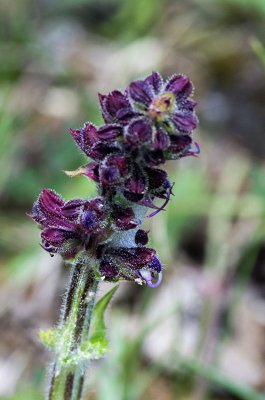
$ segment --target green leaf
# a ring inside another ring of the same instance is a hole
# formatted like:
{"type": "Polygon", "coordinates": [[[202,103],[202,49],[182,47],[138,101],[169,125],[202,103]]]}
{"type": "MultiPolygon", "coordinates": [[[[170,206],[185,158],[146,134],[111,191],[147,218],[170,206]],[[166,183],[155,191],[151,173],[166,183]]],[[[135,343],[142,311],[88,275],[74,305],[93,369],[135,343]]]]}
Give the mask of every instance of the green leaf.
{"type": "Polygon", "coordinates": [[[90,343],[94,343],[99,342],[99,344],[102,343],[104,347],[105,347],[107,343],[106,334],[106,328],[104,318],[104,314],[107,307],[111,299],[115,293],[118,288],[119,285],[118,285],[114,287],[101,298],[97,303],[95,307],[94,312],[93,320],[91,330],[90,343]]]}
{"type": "Polygon", "coordinates": [[[265,68],[265,49],[263,45],[257,38],[253,38],[250,43],[252,48],[256,54],[260,61],[263,65],[265,68]]]}

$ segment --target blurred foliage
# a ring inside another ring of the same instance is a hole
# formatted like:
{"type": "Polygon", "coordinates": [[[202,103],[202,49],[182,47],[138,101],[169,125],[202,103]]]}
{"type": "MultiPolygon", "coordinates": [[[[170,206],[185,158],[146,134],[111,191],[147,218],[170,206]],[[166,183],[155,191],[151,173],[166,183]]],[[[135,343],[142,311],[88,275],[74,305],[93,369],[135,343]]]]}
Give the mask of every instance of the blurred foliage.
{"type": "Polygon", "coordinates": [[[36,339],[39,328],[45,329],[56,322],[67,268],[61,268],[60,259],[51,258],[38,247],[38,231],[26,215],[42,187],[52,187],[66,198],[94,196],[97,187],[84,178],[69,179],[62,170],[74,170],[87,161],[75,146],[68,132],[69,127],[78,127],[87,119],[102,123],[95,92],[109,91],[157,68],[165,75],[180,71],[190,75],[195,83],[201,127],[196,136],[203,150],[200,158],[172,162],[167,168],[174,185],[175,198],[170,202],[167,211],[144,223],[150,231],[150,239],[165,264],[164,283],[157,291],[121,283],[108,324],[112,350],[94,371],[88,398],[100,400],[141,400],[236,399],[259,400],[264,397],[265,387],[264,366],[264,318],[260,313],[264,308],[265,278],[264,272],[265,260],[265,173],[264,160],[265,144],[263,136],[265,97],[264,67],[265,63],[265,2],[260,0],[115,0],[15,1],[2,0],[0,7],[0,195],[0,278],[1,290],[0,399],[5,400],[41,400],[45,377],[44,366],[48,357],[36,339]],[[232,359],[234,371],[243,374],[238,380],[223,363],[224,355],[235,348],[246,335],[254,353],[247,354],[248,343],[242,341],[239,361],[232,359]],[[169,328],[162,328],[173,317],[173,344],[169,344],[170,361],[164,356],[156,359],[156,351],[166,340],[169,328]],[[183,353],[182,345],[185,341],[184,327],[187,320],[195,321],[188,340],[194,339],[195,347],[190,355],[183,353]],[[182,302],[202,287],[204,292],[187,312],[182,302]],[[249,323],[241,320],[242,308],[257,319],[249,323]],[[241,371],[241,360],[254,361],[247,373],[241,371]],[[156,331],[159,338],[151,352],[147,347],[156,331]],[[245,304],[254,292],[254,311],[245,304]],[[187,293],[180,295],[182,279],[186,279],[187,293]],[[171,293],[170,305],[164,303],[167,293],[171,293]],[[181,282],[172,293],[170,283],[181,282]],[[253,373],[259,380],[250,381],[253,373]],[[253,326],[259,326],[259,337],[253,326]]]}

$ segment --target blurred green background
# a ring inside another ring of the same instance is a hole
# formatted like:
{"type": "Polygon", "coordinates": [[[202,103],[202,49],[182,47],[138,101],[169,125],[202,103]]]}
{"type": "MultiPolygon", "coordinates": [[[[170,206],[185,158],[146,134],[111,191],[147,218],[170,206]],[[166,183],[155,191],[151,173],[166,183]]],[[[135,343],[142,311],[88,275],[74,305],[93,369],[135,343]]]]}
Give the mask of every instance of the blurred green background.
{"type": "MultiPolygon", "coordinates": [[[[26,215],[42,187],[51,187],[67,198],[92,196],[96,188],[84,178],[69,179],[61,171],[74,169],[83,164],[85,159],[75,146],[68,132],[69,127],[79,127],[88,119],[98,124],[102,122],[98,108],[97,93],[125,87],[132,79],[143,77],[154,69],[167,76],[178,71],[189,75],[194,82],[200,126],[195,135],[201,146],[201,156],[168,163],[168,171],[174,186],[175,195],[167,210],[144,224],[151,232],[151,243],[158,251],[165,265],[164,281],[157,290],[122,282],[108,314],[108,321],[111,350],[106,359],[97,362],[91,370],[87,400],[185,400],[228,399],[261,400],[265,398],[265,165],[264,161],[265,89],[265,0],[251,0],[2,0],[0,4],[0,228],[0,399],[5,400],[42,400],[46,377],[45,366],[51,356],[39,342],[38,331],[56,323],[68,273],[58,257],[51,258],[40,248],[37,227],[26,215]]],[[[102,284],[101,293],[108,289],[102,284]]]]}

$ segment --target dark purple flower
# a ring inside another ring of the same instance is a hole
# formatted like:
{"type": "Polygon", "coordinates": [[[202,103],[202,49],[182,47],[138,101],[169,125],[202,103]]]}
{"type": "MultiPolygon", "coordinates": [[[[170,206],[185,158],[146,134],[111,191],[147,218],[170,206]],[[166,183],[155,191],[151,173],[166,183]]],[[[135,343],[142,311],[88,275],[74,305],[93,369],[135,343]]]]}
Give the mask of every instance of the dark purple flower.
{"type": "Polygon", "coordinates": [[[106,123],[112,124],[115,123],[125,127],[123,134],[126,142],[132,146],[140,147],[146,144],[146,149],[142,148],[146,162],[150,165],[158,165],[164,162],[169,156],[169,159],[182,157],[186,155],[184,147],[179,146],[177,155],[174,139],[180,136],[189,136],[196,127],[198,123],[194,110],[196,102],[189,97],[192,96],[193,88],[191,81],[185,75],[177,74],[173,75],[169,80],[165,81],[157,72],[154,72],[143,80],[133,81],[123,93],[119,91],[114,91],[107,95],[99,95],[103,116],[106,123]]]}
{"type": "Polygon", "coordinates": [[[108,280],[115,280],[119,279],[134,280],[140,279],[142,282],[143,280],[151,287],[157,287],[162,279],[162,266],[156,255],[155,250],[144,247],[138,247],[134,248],[108,248],[105,253],[105,254],[100,263],[99,272],[108,280]],[[153,279],[157,281],[154,284],[153,279]]]}
{"type": "Polygon", "coordinates": [[[52,253],[58,252],[66,258],[72,257],[79,251],[82,238],[77,225],[77,220],[84,203],[84,200],[72,200],[68,202],[64,202],[62,198],[53,191],[48,189],[43,189],[39,197],[33,206],[32,213],[29,215],[41,226],[42,230],[41,236],[42,240],[42,245],[44,249],[52,253]]]}
{"type": "Polygon", "coordinates": [[[128,97],[132,108],[137,110],[140,115],[144,116],[151,126],[155,125],[157,127],[163,128],[164,133],[171,134],[176,134],[191,133],[196,127],[198,122],[196,116],[193,111],[195,104],[189,97],[192,93],[193,89],[191,82],[185,75],[173,75],[166,83],[157,72],[154,72],[144,80],[135,81],[130,84],[127,90],[128,97]]]}
{"type": "Polygon", "coordinates": [[[54,191],[47,189],[43,189],[39,197],[33,206],[32,212],[30,215],[40,226],[42,230],[41,235],[43,248],[51,253],[59,253],[65,258],[72,258],[80,251],[86,248],[88,237],[92,234],[101,234],[106,224],[105,220],[107,216],[107,209],[104,201],[100,198],[96,198],[88,201],[86,200],[76,199],[66,202],[58,195],[54,191]]]}
{"type": "Polygon", "coordinates": [[[73,130],[75,129],[70,129],[71,134],[76,143],[85,154],[91,158],[95,160],[102,160],[106,155],[115,153],[115,152],[119,151],[119,147],[118,143],[116,139],[123,134],[122,128],[116,124],[103,125],[102,127],[96,128],[92,123],[86,123],[81,129],[73,130]]]}

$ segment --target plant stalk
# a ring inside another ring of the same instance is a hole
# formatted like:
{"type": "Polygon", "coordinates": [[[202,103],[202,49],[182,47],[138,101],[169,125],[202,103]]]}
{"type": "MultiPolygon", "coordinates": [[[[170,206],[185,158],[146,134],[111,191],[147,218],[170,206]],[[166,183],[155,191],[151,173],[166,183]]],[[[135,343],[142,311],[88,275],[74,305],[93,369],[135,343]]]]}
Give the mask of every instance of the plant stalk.
{"type": "Polygon", "coordinates": [[[48,397],[48,400],[81,400],[84,385],[85,377],[89,362],[83,360],[79,362],[78,355],[88,340],[95,301],[98,283],[94,276],[90,265],[86,264],[78,263],[73,266],[69,286],[66,294],[61,316],[61,320],[58,328],[61,333],[55,351],[55,360],[52,367],[48,397]]]}

